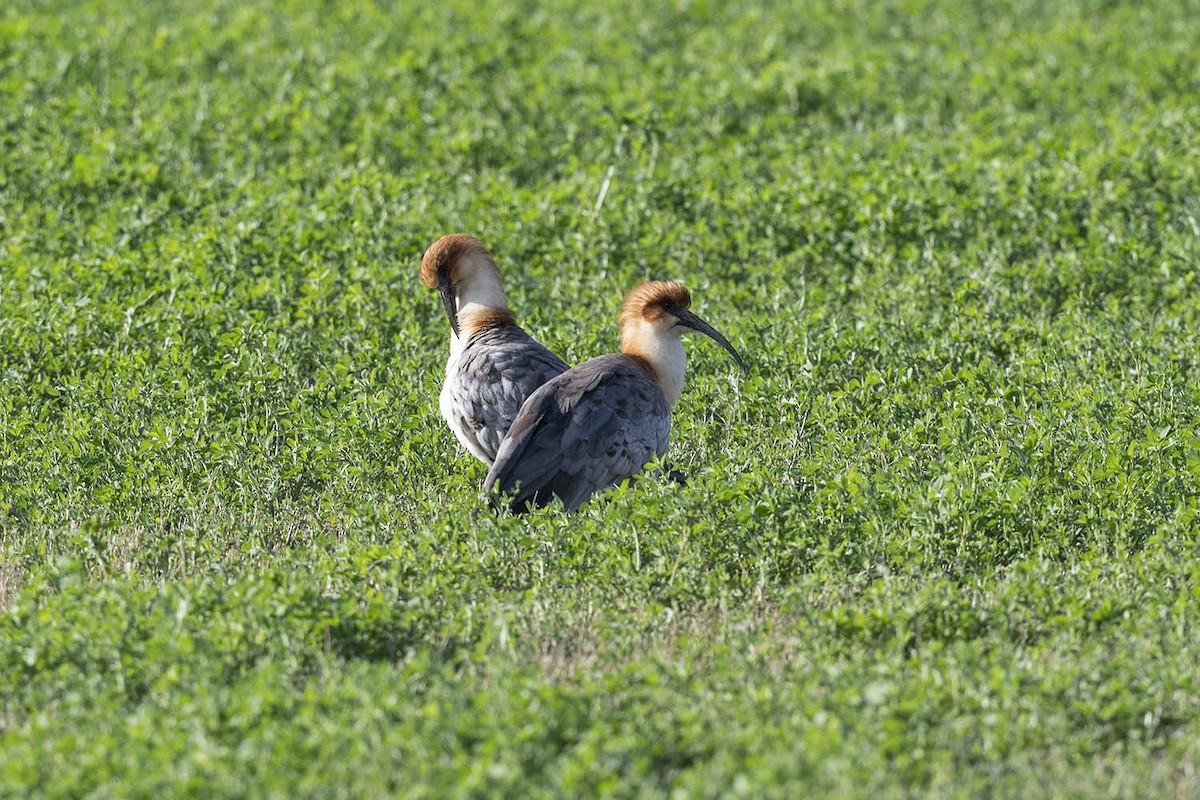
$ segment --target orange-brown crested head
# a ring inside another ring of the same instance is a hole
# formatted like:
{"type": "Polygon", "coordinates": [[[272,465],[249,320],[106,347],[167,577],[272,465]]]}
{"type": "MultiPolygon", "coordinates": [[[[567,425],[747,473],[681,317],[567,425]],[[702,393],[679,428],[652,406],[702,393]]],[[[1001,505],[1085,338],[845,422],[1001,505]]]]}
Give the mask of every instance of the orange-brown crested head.
{"type": "Polygon", "coordinates": [[[627,294],[619,317],[621,329],[621,352],[645,361],[655,374],[670,406],[674,405],[682,388],[685,364],[685,356],[680,340],[685,333],[695,331],[710,337],[724,348],[744,370],[744,364],[740,356],[724,336],[690,310],[691,299],[689,291],[683,284],[673,281],[652,281],[638,285],[627,294]]]}
{"type": "Polygon", "coordinates": [[[638,285],[628,292],[623,302],[618,320],[620,327],[624,329],[643,321],[656,324],[670,316],[676,316],[676,310],[687,310],[691,303],[690,293],[684,285],[676,281],[649,281],[638,285]]]}
{"type": "Polygon", "coordinates": [[[423,256],[420,271],[421,280],[428,286],[437,288],[453,332],[455,341],[480,329],[513,322],[503,288],[501,275],[492,255],[480,241],[466,234],[451,234],[441,238],[431,245],[423,256]]]}
{"type": "Polygon", "coordinates": [[[443,236],[429,246],[422,259],[420,267],[420,278],[425,285],[431,288],[439,286],[439,276],[444,276],[442,280],[453,280],[458,277],[455,272],[459,264],[478,259],[488,262],[495,268],[494,257],[478,239],[466,234],[456,233],[443,236]]]}

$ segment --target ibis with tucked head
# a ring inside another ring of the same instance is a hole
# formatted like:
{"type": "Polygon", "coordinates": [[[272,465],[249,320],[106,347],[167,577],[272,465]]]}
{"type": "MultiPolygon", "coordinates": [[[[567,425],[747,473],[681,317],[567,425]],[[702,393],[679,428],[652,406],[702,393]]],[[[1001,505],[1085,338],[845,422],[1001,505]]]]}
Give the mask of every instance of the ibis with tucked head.
{"type": "Polygon", "coordinates": [[[507,494],[512,511],[544,506],[558,496],[568,511],[574,512],[594,494],[639,473],[647,463],[666,455],[671,425],[671,411],[681,395],[685,374],[685,355],[681,340],[683,334],[695,330],[715,339],[745,371],[740,355],[722,335],[689,310],[691,297],[684,284],[672,281],[654,281],[641,284],[628,293],[620,310],[621,353],[595,357],[553,378],[527,398],[502,444],[485,480],[485,488],[507,494]]]}
{"type": "Polygon", "coordinates": [[[464,234],[450,234],[439,239],[426,250],[420,266],[420,277],[427,286],[437,288],[451,326],[450,351],[439,402],[440,412],[460,442],[476,457],[491,466],[502,440],[517,415],[522,403],[542,384],[569,369],[566,363],[528,335],[515,321],[503,289],[500,272],[491,253],[479,240],[464,234]]]}

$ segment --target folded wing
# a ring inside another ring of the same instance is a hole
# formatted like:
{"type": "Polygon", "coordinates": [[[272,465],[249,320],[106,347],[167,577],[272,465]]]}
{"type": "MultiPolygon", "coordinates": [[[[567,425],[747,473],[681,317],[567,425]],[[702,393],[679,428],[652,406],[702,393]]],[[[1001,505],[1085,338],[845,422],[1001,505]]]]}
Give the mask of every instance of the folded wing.
{"type": "Polygon", "coordinates": [[[484,485],[510,495],[513,510],[548,504],[556,495],[570,512],[577,510],[591,495],[638,473],[649,462],[666,453],[670,428],[670,412],[661,389],[642,361],[622,354],[597,357],[550,380],[527,399],[501,446],[484,485]]]}
{"type": "Polygon", "coordinates": [[[505,434],[513,423],[523,402],[548,380],[566,371],[569,366],[514,324],[498,330],[485,331],[473,336],[459,359],[456,379],[446,382],[450,398],[449,409],[454,418],[452,425],[471,451],[489,463],[494,459],[505,434]]]}

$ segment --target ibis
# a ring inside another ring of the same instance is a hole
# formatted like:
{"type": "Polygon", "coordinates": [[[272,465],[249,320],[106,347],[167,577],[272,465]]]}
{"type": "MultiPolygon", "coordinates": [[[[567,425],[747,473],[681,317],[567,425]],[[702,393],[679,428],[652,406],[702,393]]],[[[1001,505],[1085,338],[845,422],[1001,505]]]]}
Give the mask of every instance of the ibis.
{"type": "Polygon", "coordinates": [[[648,463],[667,454],[672,409],[681,396],[685,375],[685,354],[681,339],[686,332],[698,331],[717,341],[745,371],[743,360],[727,339],[690,310],[691,298],[687,287],[675,281],[653,281],[639,284],[626,295],[620,311],[621,353],[595,357],[549,380],[525,401],[502,443],[485,480],[485,489],[505,495],[514,513],[549,504],[556,496],[572,513],[596,493],[635,475],[648,463]]]}
{"type": "Polygon", "coordinates": [[[568,365],[526,333],[515,321],[503,289],[501,275],[492,254],[477,238],[464,234],[451,234],[438,239],[425,251],[420,268],[421,281],[428,287],[437,287],[451,328],[449,356],[439,402],[440,412],[459,441],[476,457],[490,466],[505,435],[523,403],[539,386],[568,369],[568,365]]]}

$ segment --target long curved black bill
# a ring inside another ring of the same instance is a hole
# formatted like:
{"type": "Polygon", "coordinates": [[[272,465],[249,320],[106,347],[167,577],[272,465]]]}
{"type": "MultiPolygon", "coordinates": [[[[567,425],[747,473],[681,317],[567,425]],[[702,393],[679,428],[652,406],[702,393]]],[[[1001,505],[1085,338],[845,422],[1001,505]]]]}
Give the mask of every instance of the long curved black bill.
{"type": "Polygon", "coordinates": [[[459,337],[460,333],[453,287],[450,277],[448,273],[439,274],[438,289],[441,298],[454,335],[459,337]]]}
{"type": "Polygon", "coordinates": [[[733,358],[744,373],[748,371],[741,357],[724,336],[689,310],[680,309],[674,312],[680,323],[685,326],[707,335],[723,347],[733,358]]]}

